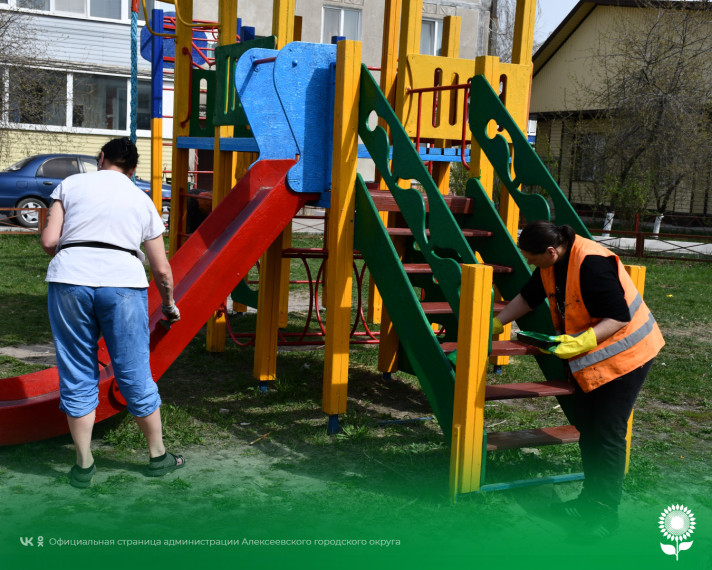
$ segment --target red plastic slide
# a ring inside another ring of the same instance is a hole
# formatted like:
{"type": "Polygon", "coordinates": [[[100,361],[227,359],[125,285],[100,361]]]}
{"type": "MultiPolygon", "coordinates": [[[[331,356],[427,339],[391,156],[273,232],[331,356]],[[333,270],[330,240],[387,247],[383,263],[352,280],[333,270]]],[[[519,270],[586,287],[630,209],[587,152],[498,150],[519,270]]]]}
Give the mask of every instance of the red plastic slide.
{"type": "MultiPolygon", "coordinates": [[[[174,296],[182,318],[168,330],[158,323],[162,318],[158,291],[152,283],[149,288],[149,328],[151,332],[151,366],[154,380],[158,380],[204,324],[308,200],[319,197],[315,194],[295,193],[286,187],[286,174],[296,161],[290,160],[264,160],[256,163],[171,259],[175,289],[174,296]]],[[[68,433],[66,417],[59,409],[58,373],[56,367],[31,374],[0,380],[0,445],[9,445],[41,440],[68,433]]],[[[101,421],[123,410],[125,402],[117,388],[108,354],[102,340],[99,345],[100,377],[100,399],[96,419],[101,421]]]]}

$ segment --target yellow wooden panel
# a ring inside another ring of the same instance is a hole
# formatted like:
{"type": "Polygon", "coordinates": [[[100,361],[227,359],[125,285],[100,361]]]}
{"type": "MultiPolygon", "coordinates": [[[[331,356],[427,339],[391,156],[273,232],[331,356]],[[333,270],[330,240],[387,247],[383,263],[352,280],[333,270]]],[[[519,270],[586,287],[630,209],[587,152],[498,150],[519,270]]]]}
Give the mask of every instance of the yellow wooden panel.
{"type": "Polygon", "coordinates": [[[332,191],[327,236],[327,248],[330,253],[326,281],[329,287],[329,293],[326,300],[327,315],[323,388],[323,411],[329,415],[345,413],[346,409],[351,320],[355,193],[355,184],[357,171],[358,127],[358,111],[361,67],[361,42],[342,41],[337,44],[337,54],[333,149],[332,191]]]}
{"type": "Polygon", "coordinates": [[[456,475],[451,475],[451,483],[456,487],[451,489],[451,494],[471,492],[479,489],[482,457],[485,395],[487,364],[487,350],[489,339],[492,281],[492,266],[478,265],[463,265],[461,288],[461,300],[459,318],[457,364],[455,379],[455,390],[453,408],[453,426],[459,426],[459,443],[451,450],[451,468],[460,468],[456,475]],[[452,453],[458,453],[458,457],[453,457],[452,453]]]}

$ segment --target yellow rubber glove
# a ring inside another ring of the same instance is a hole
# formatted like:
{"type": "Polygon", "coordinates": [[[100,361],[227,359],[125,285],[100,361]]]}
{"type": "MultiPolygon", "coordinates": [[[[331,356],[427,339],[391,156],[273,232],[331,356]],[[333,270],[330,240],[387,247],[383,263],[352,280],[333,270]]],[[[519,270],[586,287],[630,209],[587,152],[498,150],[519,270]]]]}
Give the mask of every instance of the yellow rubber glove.
{"type": "Polygon", "coordinates": [[[492,323],[492,335],[495,336],[503,333],[504,331],[504,327],[497,317],[494,317],[492,323]]]}
{"type": "Polygon", "coordinates": [[[563,335],[552,337],[552,340],[557,340],[559,344],[551,348],[550,352],[562,359],[568,359],[589,351],[597,346],[596,336],[593,328],[590,328],[577,336],[563,335]]]}

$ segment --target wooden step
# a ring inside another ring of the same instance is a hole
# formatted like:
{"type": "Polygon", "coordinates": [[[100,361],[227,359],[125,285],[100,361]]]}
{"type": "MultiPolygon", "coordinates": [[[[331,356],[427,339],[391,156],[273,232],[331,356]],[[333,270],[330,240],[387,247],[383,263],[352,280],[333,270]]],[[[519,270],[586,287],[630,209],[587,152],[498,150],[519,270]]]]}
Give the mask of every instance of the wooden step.
{"type": "Polygon", "coordinates": [[[554,380],[552,381],[532,382],[492,385],[486,385],[485,400],[490,401],[499,400],[529,398],[534,397],[543,397],[569,395],[574,394],[574,388],[567,380],[554,380]]]}
{"type": "MultiPolygon", "coordinates": [[[[432,274],[432,269],[430,265],[426,263],[404,263],[403,267],[407,274],[432,274]]],[[[492,264],[484,264],[493,268],[493,273],[502,274],[507,274],[512,273],[513,269],[511,267],[507,266],[492,264]]]]}
{"type": "Polygon", "coordinates": [[[507,356],[530,355],[540,355],[541,353],[538,348],[518,341],[508,340],[510,341],[492,341],[492,347],[491,356],[507,356]]]}
{"type": "MultiPolygon", "coordinates": [[[[400,211],[400,210],[391,192],[387,190],[371,190],[370,195],[376,207],[379,211],[400,211]]],[[[472,214],[474,210],[474,204],[473,200],[464,196],[458,196],[448,195],[443,197],[449,209],[455,214],[472,214]]],[[[429,211],[428,197],[423,194],[426,210],[429,211]]]]}
{"type": "MultiPolygon", "coordinates": [[[[395,237],[407,237],[412,236],[412,231],[406,227],[390,227],[385,229],[389,235],[395,237]]],[[[486,230],[468,229],[461,228],[461,232],[466,237],[492,237],[492,232],[486,230]]],[[[426,230],[426,236],[430,236],[430,230],[426,230]]]]}
{"type": "Polygon", "coordinates": [[[574,426],[570,425],[505,432],[493,432],[487,434],[487,451],[492,451],[506,449],[512,449],[569,443],[576,443],[579,439],[579,432],[574,426]]]}
{"type": "MultiPolygon", "coordinates": [[[[436,302],[426,302],[428,301],[420,303],[426,315],[452,314],[452,310],[448,302],[444,301],[436,302]]],[[[496,313],[502,310],[506,305],[506,303],[496,302],[494,304],[494,312],[496,313]]],[[[456,343],[444,343],[447,344],[451,344],[456,345],[456,343]]],[[[455,349],[454,346],[451,351],[455,349]]]]}
{"type": "MultiPolygon", "coordinates": [[[[541,354],[538,348],[516,341],[492,341],[492,351],[489,356],[510,356],[537,355],[541,354]]],[[[443,342],[441,346],[446,355],[457,349],[457,342],[443,342]]],[[[426,314],[439,314],[437,313],[430,313],[426,312],[426,314]]],[[[421,304],[426,306],[426,303],[421,304]]]]}

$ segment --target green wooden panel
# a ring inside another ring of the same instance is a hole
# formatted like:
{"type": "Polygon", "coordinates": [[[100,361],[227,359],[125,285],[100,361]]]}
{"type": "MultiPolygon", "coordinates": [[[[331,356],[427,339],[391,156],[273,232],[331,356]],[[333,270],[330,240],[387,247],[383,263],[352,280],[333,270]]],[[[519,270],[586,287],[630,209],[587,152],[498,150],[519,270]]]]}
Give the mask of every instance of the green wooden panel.
{"type": "Polygon", "coordinates": [[[452,416],[454,396],[454,372],[430,326],[403,268],[398,255],[362,179],[359,174],[356,187],[356,210],[354,226],[354,247],[360,251],[377,286],[402,345],[443,432],[449,441],[452,428],[452,416]]]}
{"type": "Polygon", "coordinates": [[[216,90],[215,105],[212,116],[214,125],[231,125],[235,126],[234,137],[250,137],[251,133],[247,119],[236,92],[234,81],[234,71],[237,60],[248,50],[253,48],[276,49],[276,35],[243,42],[216,47],[215,51],[216,73],[216,90]]]}
{"type": "Polygon", "coordinates": [[[213,114],[215,103],[215,87],[216,75],[214,70],[194,69],[191,72],[191,101],[190,124],[189,136],[194,137],[214,137],[215,133],[215,129],[213,121],[213,114]],[[201,100],[205,100],[205,117],[201,122],[200,117],[201,100]],[[203,88],[207,91],[201,94],[203,88]]]}
{"type": "MultiPolygon", "coordinates": [[[[492,232],[492,237],[477,237],[468,239],[471,246],[482,258],[484,262],[509,266],[514,270],[510,273],[494,273],[493,281],[503,298],[508,301],[514,299],[531,276],[531,270],[506,228],[493,203],[477,178],[470,178],[466,188],[466,195],[474,201],[473,213],[463,218],[463,228],[476,228],[492,232]]],[[[554,329],[547,300],[537,309],[517,320],[517,325],[523,330],[537,331],[548,334],[554,334],[554,329]]],[[[547,380],[560,380],[566,378],[566,369],[563,361],[552,355],[540,355],[534,357],[547,380]]],[[[560,397],[559,401],[568,419],[572,422],[572,401],[570,396],[560,397]]]]}
{"type": "Polygon", "coordinates": [[[484,76],[478,75],[471,80],[469,124],[473,135],[505,185],[527,221],[552,219],[548,203],[544,196],[537,194],[529,194],[519,191],[520,186],[539,186],[553,203],[556,225],[568,224],[573,227],[576,233],[590,239],[591,235],[524,135],[484,76]],[[490,139],[487,133],[487,125],[493,120],[500,128],[509,133],[512,141],[514,179],[510,172],[510,156],[509,145],[504,137],[499,134],[490,139]]]}
{"type": "Polygon", "coordinates": [[[359,135],[392,194],[426,261],[431,266],[434,275],[455,315],[459,315],[459,290],[461,278],[460,263],[478,263],[457,223],[411,141],[370,72],[362,65],[359,107],[359,135]],[[415,180],[424,190],[429,202],[429,215],[427,216],[422,194],[415,188],[403,188],[397,183],[401,180],[415,180]],[[385,120],[389,127],[393,143],[392,164],[389,160],[389,140],[386,131],[376,124],[372,129],[376,116],[385,120]],[[430,229],[430,236],[426,237],[426,229],[430,229]]]}

